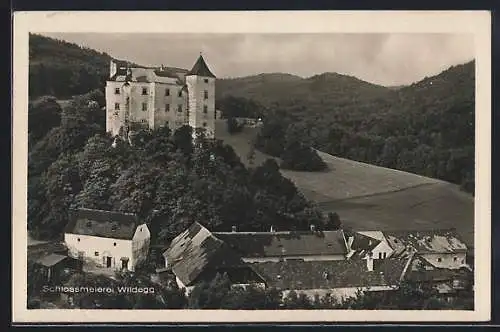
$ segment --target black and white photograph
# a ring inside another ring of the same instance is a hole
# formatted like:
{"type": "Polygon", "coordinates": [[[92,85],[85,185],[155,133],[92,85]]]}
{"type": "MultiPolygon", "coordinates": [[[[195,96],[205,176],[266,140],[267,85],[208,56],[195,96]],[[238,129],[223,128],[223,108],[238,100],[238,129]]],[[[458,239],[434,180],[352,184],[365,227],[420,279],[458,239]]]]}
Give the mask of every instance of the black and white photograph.
{"type": "Polygon", "coordinates": [[[488,12],[376,12],[344,13],[340,12],[140,13],[17,13],[14,24],[13,197],[13,313],[20,322],[143,322],[328,321],[483,320],[489,318],[490,278],[490,29],[488,12]]]}

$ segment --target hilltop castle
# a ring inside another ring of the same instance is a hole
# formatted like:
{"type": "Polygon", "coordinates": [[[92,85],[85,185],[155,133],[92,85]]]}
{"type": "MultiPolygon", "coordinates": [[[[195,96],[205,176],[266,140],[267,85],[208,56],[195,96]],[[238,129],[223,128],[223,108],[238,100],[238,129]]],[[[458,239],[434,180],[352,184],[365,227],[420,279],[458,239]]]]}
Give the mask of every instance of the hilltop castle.
{"type": "Polygon", "coordinates": [[[127,136],[129,132],[141,128],[155,129],[160,127],[167,126],[173,131],[188,124],[195,130],[204,129],[206,137],[213,138],[215,133],[214,122],[216,116],[215,105],[215,75],[211,72],[201,54],[191,70],[166,66],[154,67],[131,66],[128,62],[112,60],[110,64],[110,75],[105,88],[106,106],[106,130],[114,136],[127,136]]]}

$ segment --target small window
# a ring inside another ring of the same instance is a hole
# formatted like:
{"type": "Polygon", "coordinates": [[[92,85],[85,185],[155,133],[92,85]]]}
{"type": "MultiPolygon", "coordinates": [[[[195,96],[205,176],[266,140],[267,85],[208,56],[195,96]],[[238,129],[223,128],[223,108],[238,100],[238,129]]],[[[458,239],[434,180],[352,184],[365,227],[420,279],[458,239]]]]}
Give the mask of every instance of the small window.
{"type": "Polygon", "coordinates": [[[208,92],[206,89],[204,92],[204,98],[205,100],[208,99],[208,92]]]}
{"type": "Polygon", "coordinates": [[[441,258],[437,258],[437,261],[440,262],[443,260],[441,258]]]}
{"type": "Polygon", "coordinates": [[[459,259],[456,257],[453,258],[454,262],[455,262],[459,259]]]}
{"type": "Polygon", "coordinates": [[[147,111],[147,103],[142,103],[142,111],[147,111]]]}
{"type": "Polygon", "coordinates": [[[182,105],[180,104],[179,103],[177,111],[180,113],[182,112],[182,105]]]}
{"type": "Polygon", "coordinates": [[[170,104],[166,104],[165,107],[165,112],[169,112],[170,110],[170,104]]]}
{"type": "Polygon", "coordinates": [[[209,80],[208,79],[204,79],[204,83],[209,83],[209,80]]]}
{"type": "Polygon", "coordinates": [[[115,242],[114,241],[113,246],[115,246],[116,248],[117,243],[115,242]]]}
{"type": "Polygon", "coordinates": [[[120,89],[119,88],[115,88],[115,94],[118,94],[116,95],[120,94],[120,89]]]}
{"type": "Polygon", "coordinates": [[[178,95],[180,97],[182,97],[182,90],[179,90],[178,95]]]}
{"type": "Polygon", "coordinates": [[[120,110],[120,104],[119,103],[115,103],[114,109],[116,110],[120,110]]]}
{"type": "Polygon", "coordinates": [[[99,256],[99,252],[96,251],[94,254],[95,256],[99,256]]]}
{"type": "Polygon", "coordinates": [[[168,87],[165,91],[165,96],[170,96],[170,90],[168,87]]]}
{"type": "Polygon", "coordinates": [[[384,260],[387,256],[387,254],[385,251],[383,254],[383,255],[384,260]]]}
{"type": "Polygon", "coordinates": [[[208,110],[208,106],[206,105],[204,105],[203,108],[203,113],[206,114],[207,114],[208,110]]]}
{"type": "Polygon", "coordinates": [[[382,259],[382,254],[383,253],[379,252],[379,259],[382,259]]]}
{"type": "Polygon", "coordinates": [[[207,123],[205,122],[203,122],[203,127],[206,127],[207,125],[207,123]]]}
{"type": "Polygon", "coordinates": [[[148,93],[148,89],[144,87],[142,89],[142,95],[147,95],[148,93]]]}
{"type": "Polygon", "coordinates": [[[77,238],[77,242],[80,242],[80,238],[77,238]]]}

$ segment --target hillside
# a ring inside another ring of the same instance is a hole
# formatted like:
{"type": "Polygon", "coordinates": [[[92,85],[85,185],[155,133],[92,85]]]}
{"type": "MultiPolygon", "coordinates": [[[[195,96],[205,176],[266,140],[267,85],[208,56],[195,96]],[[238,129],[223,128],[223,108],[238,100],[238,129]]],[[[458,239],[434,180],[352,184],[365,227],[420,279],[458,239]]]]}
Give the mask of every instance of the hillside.
{"type": "MultiPolygon", "coordinates": [[[[346,227],[363,230],[381,229],[386,230],[404,229],[411,225],[413,229],[456,228],[468,245],[474,246],[474,198],[463,192],[455,185],[439,180],[414,174],[368,164],[333,156],[322,152],[318,152],[330,169],[326,172],[302,172],[281,170],[281,174],[292,181],[307,199],[314,201],[323,212],[337,212],[346,227]]],[[[216,124],[216,137],[231,145],[244,163],[249,164],[247,156],[252,148],[252,141],[259,130],[245,127],[242,133],[232,135],[228,133],[224,121],[219,120],[216,124]]],[[[269,156],[256,149],[253,167],[262,164],[269,156]]]]}
{"type": "MultiPolygon", "coordinates": [[[[218,105],[224,105],[224,100],[230,97],[238,97],[261,105],[264,112],[264,128],[271,128],[275,135],[264,137],[272,144],[283,140],[288,127],[293,124],[298,139],[326,153],[349,159],[414,173],[458,184],[468,192],[474,192],[474,180],[475,62],[471,62],[461,65],[453,66],[439,74],[396,90],[374,85],[349,76],[328,73],[301,80],[294,78],[282,83],[265,83],[261,76],[225,81],[217,86],[221,97],[218,105]]],[[[260,139],[260,146],[267,145],[260,139]]]]}

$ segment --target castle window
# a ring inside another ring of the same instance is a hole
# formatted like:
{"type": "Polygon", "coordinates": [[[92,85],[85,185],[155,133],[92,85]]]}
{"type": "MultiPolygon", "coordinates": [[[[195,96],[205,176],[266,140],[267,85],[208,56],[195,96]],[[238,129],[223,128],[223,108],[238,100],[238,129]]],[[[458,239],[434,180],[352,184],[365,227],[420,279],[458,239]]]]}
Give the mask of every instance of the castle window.
{"type": "Polygon", "coordinates": [[[379,252],[379,259],[382,259],[382,252],[379,252]]]}
{"type": "Polygon", "coordinates": [[[204,83],[209,83],[209,80],[208,79],[204,79],[204,83]]]}
{"type": "Polygon", "coordinates": [[[208,91],[206,90],[204,90],[204,98],[205,100],[208,99],[208,91]]]}
{"type": "Polygon", "coordinates": [[[453,258],[454,262],[455,262],[459,259],[456,257],[453,258]]]}
{"type": "Polygon", "coordinates": [[[203,127],[206,127],[207,125],[207,123],[205,122],[203,122],[203,127]]]}
{"type": "Polygon", "coordinates": [[[169,112],[170,110],[170,104],[166,104],[165,107],[165,112],[169,112]]]}
{"type": "Polygon", "coordinates": [[[115,242],[114,241],[113,246],[115,246],[116,248],[117,243],[115,242]]]}
{"type": "Polygon", "coordinates": [[[148,88],[144,87],[142,89],[142,95],[147,95],[148,93],[147,89],[148,88]]]}
{"type": "Polygon", "coordinates": [[[95,256],[99,256],[99,252],[96,251],[95,254],[95,256]]]}
{"type": "Polygon", "coordinates": [[[77,238],[77,242],[80,242],[80,238],[77,238]]]}
{"type": "Polygon", "coordinates": [[[182,90],[179,90],[178,95],[180,97],[182,97],[182,90]]]}
{"type": "Polygon", "coordinates": [[[182,105],[180,104],[179,103],[177,111],[180,113],[182,112],[182,105]]]}
{"type": "Polygon", "coordinates": [[[119,103],[115,103],[114,109],[117,110],[121,109],[120,108],[120,104],[119,103]]]}
{"type": "Polygon", "coordinates": [[[170,89],[167,88],[165,91],[165,96],[170,96],[170,89]]]}
{"type": "Polygon", "coordinates": [[[115,88],[115,94],[120,94],[120,89],[119,88],[115,88]]]}
{"type": "Polygon", "coordinates": [[[437,261],[440,262],[443,260],[441,258],[437,258],[437,261]]]}
{"type": "Polygon", "coordinates": [[[204,105],[203,108],[203,113],[207,114],[208,110],[208,106],[206,105],[204,105]]]}
{"type": "Polygon", "coordinates": [[[142,111],[147,111],[147,103],[142,103],[142,111]]]}

